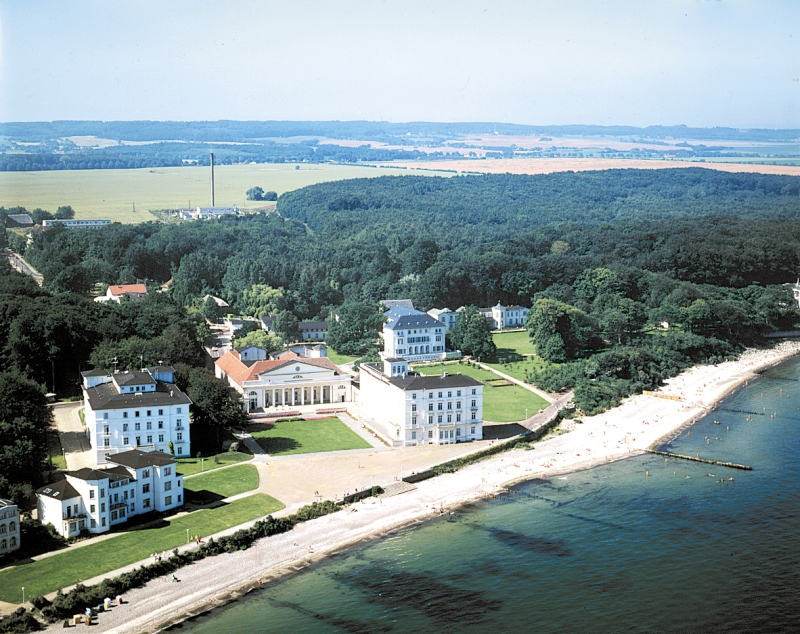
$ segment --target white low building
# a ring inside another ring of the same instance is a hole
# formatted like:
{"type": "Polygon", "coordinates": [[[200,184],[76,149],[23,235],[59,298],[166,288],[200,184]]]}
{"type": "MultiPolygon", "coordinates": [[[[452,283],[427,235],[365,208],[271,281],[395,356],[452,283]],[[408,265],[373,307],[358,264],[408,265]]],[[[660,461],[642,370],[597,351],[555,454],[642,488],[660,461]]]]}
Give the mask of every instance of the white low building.
{"type": "Polygon", "coordinates": [[[122,371],[109,374],[103,370],[83,372],[84,416],[87,436],[91,443],[93,459],[97,465],[105,464],[110,456],[136,448],[170,452],[170,442],[175,455],[188,457],[190,453],[189,409],[192,402],[173,382],[173,369],[168,366],[157,366],[141,371],[122,371]]]}
{"type": "Polygon", "coordinates": [[[130,284],[126,285],[110,285],[105,294],[94,298],[94,301],[100,303],[112,302],[120,304],[123,300],[136,299],[142,299],[146,297],[148,292],[145,284],[130,284]]]}
{"type": "Polygon", "coordinates": [[[447,308],[442,309],[432,309],[426,312],[427,314],[441,322],[445,327],[445,331],[449,331],[453,329],[455,325],[459,312],[453,311],[447,308]]]}
{"type": "Polygon", "coordinates": [[[441,322],[423,312],[398,306],[385,313],[387,321],[383,326],[384,353],[385,357],[401,357],[411,362],[430,361],[446,358],[445,337],[445,327],[441,322]]]}
{"type": "Polygon", "coordinates": [[[0,556],[4,555],[19,549],[20,545],[20,519],[17,505],[10,500],[0,498],[0,556]]]}
{"type": "MultiPolygon", "coordinates": [[[[504,306],[499,303],[495,306],[491,307],[479,307],[478,310],[484,317],[487,321],[490,327],[494,329],[500,329],[516,327],[524,327],[526,318],[531,309],[520,305],[504,306]]],[[[460,314],[466,307],[461,307],[456,311],[460,314]]]]}
{"type": "Polygon", "coordinates": [[[476,380],[460,374],[445,373],[441,375],[427,376],[409,372],[407,359],[385,357],[382,364],[361,363],[359,373],[359,406],[366,417],[377,422],[388,434],[393,443],[403,445],[440,444],[450,444],[482,439],[483,384],[476,380]]]}
{"type": "Polygon", "coordinates": [[[327,335],[328,325],[326,321],[302,321],[298,323],[298,330],[303,341],[324,341],[327,335]]]}
{"type": "Polygon", "coordinates": [[[267,358],[266,351],[255,346],[238,350],[229,351],[215,362],[215,374],[226,381],[243,396],[244,408],[249,412],[281,406],[315,405],[351,402],[352,398],[352,376],[343,371],[326,357],[307,357],[290,350],[279,353],[276,358],[267,358]]]}
{"type": "Polygon", "coordinates": [[[176,472],[177,465],[173,457],[160,451],[147,452],[132,450],[114,455],[108,460],[116,466],[100,469],[85,468],[75,471],[66,472],[63,479],[37,489],[38,520],[43,524],[52,524],[58,533],[67,538],[78,536],[83,530],[95,534],[106,532],[113,526],[125,522],[129,517],[153,511],[165,512],[183,505],[183,477],[176,472]]]}

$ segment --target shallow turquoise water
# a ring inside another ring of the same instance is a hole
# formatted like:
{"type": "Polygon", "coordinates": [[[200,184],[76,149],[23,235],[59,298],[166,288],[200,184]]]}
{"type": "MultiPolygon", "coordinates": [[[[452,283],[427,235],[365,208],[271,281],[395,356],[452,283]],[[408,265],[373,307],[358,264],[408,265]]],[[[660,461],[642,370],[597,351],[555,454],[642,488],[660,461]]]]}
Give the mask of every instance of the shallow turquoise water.
{"type": "Polygon", "coordinates": [[[670,451],[753,465],[754,471],[748,472],[653,456],[636,458],[559,479],[527,483],[501,499],[473,504],[453,521],[437,520],[351,552],[201,619],[176,629],[194,634],[260,632],[538,632],[800,632],[800,394],[800,360],[794,360],[768,372],[727,399],[718,409],[670,444],[670,451]],[[750,417],[728,409],[765,413],[750,417]]]}

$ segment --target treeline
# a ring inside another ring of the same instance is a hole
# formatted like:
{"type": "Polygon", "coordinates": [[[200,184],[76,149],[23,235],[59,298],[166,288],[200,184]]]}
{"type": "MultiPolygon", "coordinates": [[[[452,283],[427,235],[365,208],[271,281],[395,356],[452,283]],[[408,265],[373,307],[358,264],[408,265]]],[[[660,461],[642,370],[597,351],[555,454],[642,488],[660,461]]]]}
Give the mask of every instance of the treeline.
{"type": "Polygon", "coordinates": [[[411,122],[399,123],[364,121],[148,121],[66,121],[47,122],[14,122],[0,123],[0,135],[19,141],[30,142],[74,136],[93,136],[112,139],[136,141],[154,141],[171,139],[189,141],[217,141],[240,142],[260,139],[305,136],[344,139],[389,140],[394,143],[405,140],[407,136],[452,138],[459,135],[482,134],[569,136],[619,136],[655,139],[683,139],[757,141],[796,141],[800,136],[800,129],[738,129],[722,127],[708,128],[696,128],[683,125],[638,127],[630,126],[564,125],[543,126],[488,122],[411,122]]]}

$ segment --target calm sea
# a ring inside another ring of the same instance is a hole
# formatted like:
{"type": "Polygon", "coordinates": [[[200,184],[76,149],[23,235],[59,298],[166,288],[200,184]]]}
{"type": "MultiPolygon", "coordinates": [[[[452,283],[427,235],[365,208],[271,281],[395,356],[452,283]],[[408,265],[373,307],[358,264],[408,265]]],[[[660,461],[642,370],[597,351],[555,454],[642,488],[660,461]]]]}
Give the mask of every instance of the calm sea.
{"type": "Polygon", "coordinates": [[[800,359],[772,369],[724,401],[717,410],[680,435],[667,450],[754,466],[749,472],[651,456],[632,459],[563,478],[525,484],[503,498],[474,504],[449,521],[445,518],[368,545],[178,629],[194,634],[262,632],[398,632],[537,632],[800,632],[800,359]]]}

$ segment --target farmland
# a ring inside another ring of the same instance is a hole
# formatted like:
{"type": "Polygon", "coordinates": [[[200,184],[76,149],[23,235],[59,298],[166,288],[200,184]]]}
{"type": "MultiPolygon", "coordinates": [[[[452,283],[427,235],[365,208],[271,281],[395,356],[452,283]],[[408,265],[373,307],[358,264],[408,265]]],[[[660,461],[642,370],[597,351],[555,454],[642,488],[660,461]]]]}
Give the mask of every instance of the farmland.
{"type": "MultiPolygon", "coordinates": [[[[158,220],[148,211],[210,205],[209,167],[188,166],[169,168],[0,172],[0,206],[9,207],[22,206],[29,210],[36,208],[54,211],[61,205],[72,205],[77,218],[108,218],[115,222],[134,223],[158,220]]],[[[322,182],[387,175],[403,174],[406,170],[329,164],[282,164],[219,165],[215,167],[215,204],[222,206],[238,205],[242,209],[256,209],[275,204],[246,200],[246,191],[253,186],[260,186],[266,191],[275,191],[279,194],[322,182]]],[[[419,174],[451,176],[444,172],[426,171],[419,174]]]]}

